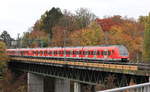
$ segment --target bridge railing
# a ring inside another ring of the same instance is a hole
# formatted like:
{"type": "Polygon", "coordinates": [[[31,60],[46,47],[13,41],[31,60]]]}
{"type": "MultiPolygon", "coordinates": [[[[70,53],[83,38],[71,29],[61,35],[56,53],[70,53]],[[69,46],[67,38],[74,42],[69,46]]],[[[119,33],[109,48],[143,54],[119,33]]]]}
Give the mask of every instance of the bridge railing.
{"type": "Polygon", "coordinates": [[[99,92],[150,92],[150,82],[148,83],[139,84],[135,85],[129,86],[118,88],[110,89],[102,91],[96,91],[99,92]]]}

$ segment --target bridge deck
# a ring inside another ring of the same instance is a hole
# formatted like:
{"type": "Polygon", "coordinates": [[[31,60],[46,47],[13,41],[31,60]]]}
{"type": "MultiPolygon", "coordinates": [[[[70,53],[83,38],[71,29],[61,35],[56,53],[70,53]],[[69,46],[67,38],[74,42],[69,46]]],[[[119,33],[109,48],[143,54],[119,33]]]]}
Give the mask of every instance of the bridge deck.
{"type": "Polygon", "coordinates": [[[127,65],[118,64],[114,64],[98,63],[85,62],[69,61],[52,60],[42,59],[24,58],[18,57],[14,57],[10,59],[13,59],[11,60],[24,61],[28,61],[34,63],[52,64],[55,66],[56,65],[68,65],[68,67],[76,66],[77,67],[81,69],[82,68],[90,69],[95,70],[108,72],[112,72],[121,73],[135,75],[146,76],[150,76],[150,73],[149,68],[148,70],[146,65],[145,69],[143,65],[142,64],[142,68],[141,70],[141,66],[136,64],[135,65],[131,64],[132,65],[127,64],[127,65]]]}

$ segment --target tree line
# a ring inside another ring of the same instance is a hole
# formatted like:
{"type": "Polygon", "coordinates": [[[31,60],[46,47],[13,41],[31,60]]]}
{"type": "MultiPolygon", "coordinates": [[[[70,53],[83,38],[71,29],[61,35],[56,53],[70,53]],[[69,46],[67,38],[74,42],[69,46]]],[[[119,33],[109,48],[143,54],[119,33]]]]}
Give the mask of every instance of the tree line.
{"type": "Polygon", "coordinates": [[[102,45],[106,44],[110,45],[117,44],[121,44],[125,45],[128,49],[130,54],[130,57],[131,61],[137,61],[135,62],[145,61],[149,61],[150,52],[148,52],[150,41],[148,40],[143,40],[145,39],[149,39],[149,17],[150,15],[146,16],[141,16],[136,20],[132,18],[124,17],[123,17],[119,15],[110,16],[102,18],[98,18],[94,13],[85,8],[81,8],[76,10],[75,13],[71,13],[71,12],[67,10],[63,10],[63,12],[60,8],[56,8],[54,7],[49,10],[47,10],[43,15],[42,13],[41,18],[36,21],[34,25],[30,28],[29,28],[28,32],[25,32],[23,36],[17,40],[21,40],[20,44],[22,44],[20,47],[28,48],[27,47],[33,48],[36,47],[54,47],[75,46],[85,46],[102,45]],[[143,58],[147,58],[147,60],[145,59],[143,58]]]}
{"type": "Polygon", "coordinates": [[[111,44],[109,45],[116,44],[122,44],[126,46],[129,50],[130,54],[130,57],[132,61],[136,61],[138,62],[142,60],[143,50],[143,49],[145,45],[143,45],[144,37],[145,21],[144,19],[148,16],[140,16],[138,20],[135,20],[132,18],[123,17],[119,15],[116,15],[108,17],[103,18],[99,18],[93,13],[87,9],[83,8],[77,9],[74,14],[67,10],[62,11],[60,10],[62,9],[53,7],[52,9],[48,10],[43,14],[42,14],[40,19],[38,19],[28,32],[25,32],[23,37],[22,38],[23,42],[22,43],[24,44],[23,47],[40,47],[42,43],[42,47],[53,47],[58,46],[56,47],[71,46],[85,46],[89,45],[91,46],[96,45],[111,44]]]}

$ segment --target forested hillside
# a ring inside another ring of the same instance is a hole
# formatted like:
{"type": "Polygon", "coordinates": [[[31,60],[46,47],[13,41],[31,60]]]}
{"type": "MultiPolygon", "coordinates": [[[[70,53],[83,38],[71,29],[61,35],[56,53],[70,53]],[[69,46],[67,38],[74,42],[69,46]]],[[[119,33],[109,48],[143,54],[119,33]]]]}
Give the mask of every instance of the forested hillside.
{"type": "Polygon", "coordinates": [[[38,19],[28,32],[24,33],[24,36],[22,37],[23,41],[23,47],[51,47],[58,46],[56,47],[63,46],[84,46],[88,45],[93,46],[93,45],[116,44],[122,44],[126,46],[129,49],[130,55],[131,60],[137,62],[142,60],[143,45],[144,31],[144,26],[143,22],[145,22],[141,19],[145,16],[140,16],[138,20],[134,20],[134,19],[121,16],[117,15],[112,16],[103,18],[99,18],[94,14],[90,11],[87,9],[81,8],[76,10],[74,14],[66,10],[62,11],[61,9],[53,7],[52,9],[48,10],[43,14],[42,14],[40,19],[38,19]]]}

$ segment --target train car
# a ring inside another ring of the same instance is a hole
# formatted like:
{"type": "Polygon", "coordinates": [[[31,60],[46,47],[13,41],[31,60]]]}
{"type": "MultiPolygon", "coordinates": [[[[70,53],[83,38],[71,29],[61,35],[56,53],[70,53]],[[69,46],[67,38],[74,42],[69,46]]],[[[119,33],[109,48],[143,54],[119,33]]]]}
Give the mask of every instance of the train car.
{"type": "Polygon", "coordinates": [[[128,51],[126,47],[122,45],[103,45],[101,46],[95,46],[73,47],[67,47],[63,48],[61,47],[45,48],[30,48],[24,49],[26,48],[14,49],[7,49],[7,54],[14,57],[14,56],[19,57],[17,56],[24,57],[36,57],[34,58],[40,57],[40,58],[59,59],[65,58],[68,59],[81,60],[86,62],[87,61],[108,61],[117,62],[115,61],[125,62],[129,61],[129,55],[128,51]]]}

